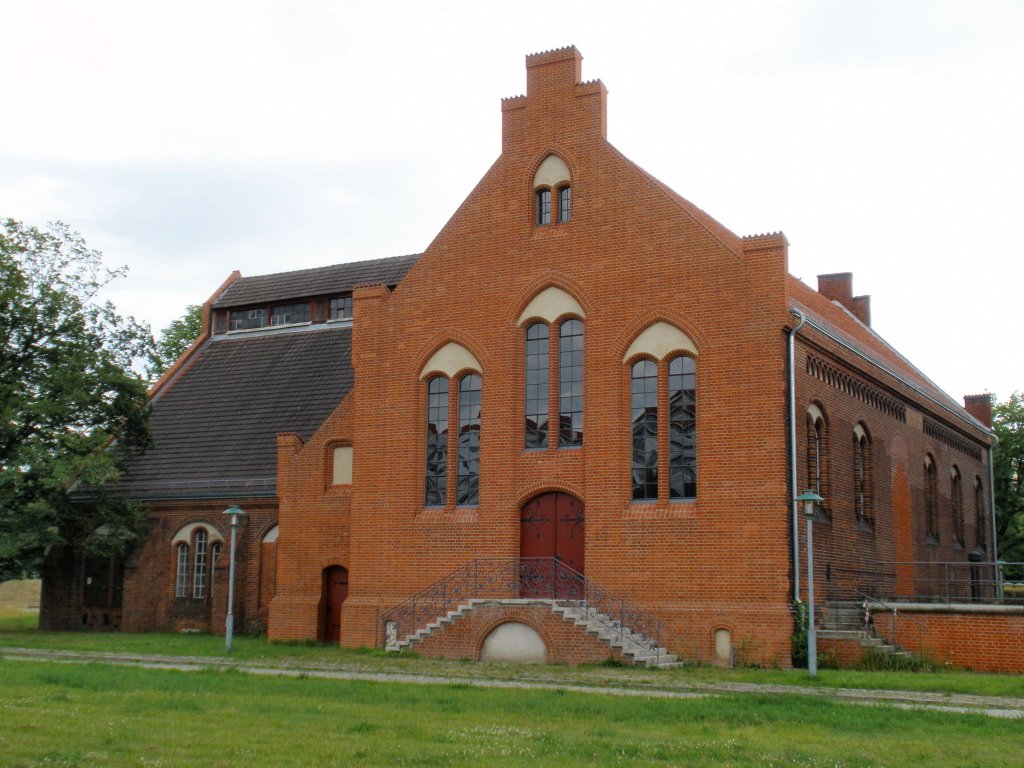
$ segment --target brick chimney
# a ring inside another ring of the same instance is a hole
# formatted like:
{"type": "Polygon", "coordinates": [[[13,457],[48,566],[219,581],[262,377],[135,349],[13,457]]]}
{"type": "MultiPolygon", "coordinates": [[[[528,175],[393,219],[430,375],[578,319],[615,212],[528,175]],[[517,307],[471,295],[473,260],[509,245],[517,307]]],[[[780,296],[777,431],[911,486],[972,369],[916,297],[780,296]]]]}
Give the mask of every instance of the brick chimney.
{"type": "Polygon", "coordinates": [[[847,309],[865,325],[871,327],[870,295],[853,296],[852,291],[853,274],[849,272],[818,275],[818,292],[830,300],[837,302],[847,309]]]}
{"type": "Polygon", "coordinates": [[[968,413],[987,427],[991,429],[992,423],[992,395],[989,393],[974,395],[964,395],[964,406],[968,413]]]}

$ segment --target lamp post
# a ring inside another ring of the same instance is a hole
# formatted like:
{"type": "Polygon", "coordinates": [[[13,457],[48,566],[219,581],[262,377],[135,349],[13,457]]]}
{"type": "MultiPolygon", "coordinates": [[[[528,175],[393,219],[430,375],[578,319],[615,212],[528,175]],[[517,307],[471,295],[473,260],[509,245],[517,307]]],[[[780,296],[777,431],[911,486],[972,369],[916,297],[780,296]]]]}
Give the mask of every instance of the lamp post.
{"type": "Polygon", "coordinates": [[[224,514],[229,515],[231,519],[231,539],[229,569],[229,587],[226,620],[226,652],[230,653],[232,649],[233,635],[233,612],[236,551],[236,533],[240,518],[246,514],[240,507],[233,505],[224,511],[224,514]]]}
{"type": "Polygon", "coordinates": [[[807,562],[808,576],[807,580],[808,596],[808,628],[807,632],[808,654],[808,669],[810,678],[816,677],[817,671],[817,657],[815,619],[814,594],[813,534],[813,521],[815,505],[825,500],[813,491],[808,489],[795,500],[803,503],[803,514],[806,520],[807,540],[807,562]]]}

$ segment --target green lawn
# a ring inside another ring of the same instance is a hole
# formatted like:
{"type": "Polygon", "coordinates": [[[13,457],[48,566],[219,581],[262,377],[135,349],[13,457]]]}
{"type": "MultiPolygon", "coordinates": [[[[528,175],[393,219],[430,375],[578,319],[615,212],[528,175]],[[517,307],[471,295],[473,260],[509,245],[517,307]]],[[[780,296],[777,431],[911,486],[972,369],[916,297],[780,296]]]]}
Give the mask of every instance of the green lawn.
{"type": "MultiPolygon", "coordinates": [[[[810,685],[827,688],[840,687],[907,690],[1019,697],[1024,698],[1024,676],[996,675],[949,671],[925,673],[837,670],[822,670],[813,682],[804,670],[722,669],[695,665],[666,670],[654,670],[598,666],[570,667],[555,665],[541,667],[450,661],[384,653],[368,649],[349,650],[317,645],[269,643],[265,638],[236,636],[233,659],[297,666],[343,668],[347,670],[440,675],[450,678],[473,676],[501,679],[528,679],[562,684],[621,685],[637,687],[677,688],[709,683],[740,682],[786,685],[810,685]]],[[[204,634],[51,633],[34,630],[34,619],[0,617],[0,647],[20,647],[48,649],[226,657],[223,638],[204,634]]]]}
{"type": "Polygon", "coordinates": [[[230,671],[180,672],[106,666],[0,661],[0,764],[8,767],[55,766],[446,766],[686,765],[713,766],[1019,766],[1024,729],[1020,721],[837,703],[797,696],[719,696],[690,700],[620,697],[558,691],[487,689],[458,685],[422,685],[253,677],[230,671]]]}

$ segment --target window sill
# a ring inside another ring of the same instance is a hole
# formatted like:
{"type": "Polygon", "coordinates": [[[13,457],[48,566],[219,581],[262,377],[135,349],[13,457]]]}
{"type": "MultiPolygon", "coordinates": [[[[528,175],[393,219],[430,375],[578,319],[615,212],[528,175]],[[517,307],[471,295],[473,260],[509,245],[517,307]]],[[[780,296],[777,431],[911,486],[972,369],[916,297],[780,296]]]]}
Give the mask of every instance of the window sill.
{"type": "Polygon", "coordinates": [[[416,521],[425,524],[475,523],[478,519],[479,505],[460,505],[456,506],[424,506],[416,516],[416,521]]]}
{"type": "Polygon", "coordinates": [[[874,524],[870,521],[861,517],[857,522],[857,526],[858,530],[862,532],[867,533],[874,535],[875,533],[875,528],[874,524]]]}
{"type": "Polygon", "coordinates": [[[327,319],[323,321],[326,324],[348,325],[352,325],[352,319],[350,316],[349,318],[327,319]]]}
{"type": "Polygon", "coordinates": [[[926,544],[933,546],[938,546],[939,542],[938,538],[932,534],[928,534],[926,540],[926,544]]]}
{"type": "Polygon", "coordinates": [[[623,516],[625,520],[647,521],[652,520],[674,520],[694,519],[698,511],[698,505],[696,500],[671,500],[667,502],[653,500],[637,500],[631,501],[624,511],[623,516]]]}

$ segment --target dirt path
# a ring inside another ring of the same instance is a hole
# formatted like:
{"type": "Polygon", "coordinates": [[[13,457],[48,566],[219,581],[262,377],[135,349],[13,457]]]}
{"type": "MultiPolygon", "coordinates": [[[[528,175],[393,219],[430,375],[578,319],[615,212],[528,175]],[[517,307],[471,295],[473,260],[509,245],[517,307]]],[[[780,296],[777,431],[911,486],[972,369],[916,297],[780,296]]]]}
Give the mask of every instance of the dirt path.
{"type": "Polygon", "coordinates": [[[5,648],[0,650],[0,658],[13,661],[42,661],[64,663],[102,663],[121,666],[192,671],[214,668],[230,668],[249,674],[271,676],[304,677],[343,680],[360,680],[390,683],[444,685],[455,683],[479,687],[570,691],[591,694],[688,699],[724,694],[780,695],[805,695],[863,705],[887,705],[901,708],[977,714],[997,718],[1024,719],[1024,699],[1018,698],[906,691],[839,688],[831,689],[747,683],[676,683],[671,687],[652,688],[648,687],[597,686],[518,680],[504,680],[470,676],[449,677],[436,675],[358,671],[317,666],[259,664],[216,657],[199,657],[5,648]]]}

